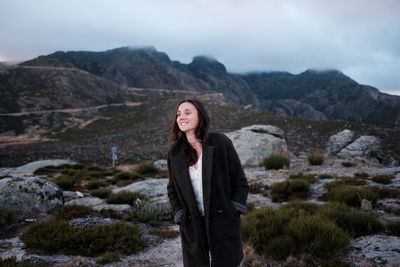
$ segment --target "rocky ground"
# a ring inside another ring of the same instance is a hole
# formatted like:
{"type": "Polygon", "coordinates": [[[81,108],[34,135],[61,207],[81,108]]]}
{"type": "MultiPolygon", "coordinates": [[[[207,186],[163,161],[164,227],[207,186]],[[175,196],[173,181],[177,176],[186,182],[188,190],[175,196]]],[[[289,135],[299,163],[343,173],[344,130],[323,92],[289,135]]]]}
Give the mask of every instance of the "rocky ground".
{"type": "MultiPolygon", "coordinates": [[[[297,174],[301,172],[305,174],[330,174],[334,179],[320,179],[312,185],[311,193],[307,201],[318,202],[317,198],[325,192],[323,184],[340,177],[353,177],[355,173],[365,172],[370,176],[381,174],[394,174],[395,177],[390,185],[379,185],[400,188],[400,167],[385,167],[373,160],[359,158],[354,161],[357,165],[353,167],[345,167],[340,164],[344,161],[335,157],[328,158],[322,166],[312,166],[308,164],[306,154],[291,159],[291,164],[290,168],[278,171],[274,170],[267,171],[260,167],[249,167],[244,170],[250,183],[258,182],[267,185],[286,180],[291,174],[297,174]]],[[[400,266],[400,237],[381,235],[362,236],[352,241],[346,260],[357,266],[400,266]]],[[[108,264],[105,266],[182,266],[182,260],[180,236],[160,242],[152,242],[152,245],[139,253],[122,257],[120,262],[108,264]]],[[[95,258],[77,256],[55,255],[43,255],[31,254],[24,249],[19,237],[26,227],[26,225],[17,231],[14,235],[0,241],[0,258],[8,258],[14,256],[20,261],[34,262],[39,261],[49,262],[57,266],[65,266],[69,264],[89,266],[97,266],[95,258]]],[[[167,179],[150,179],[138,183],[136,188],[133,183],[126,188],[132,191],[151,192],[153,198],[160,202],[167,201],[166,192],[167,179]]],[[[15,168],[0,169],[0,175],[23,176],[30,176],[35,169],[42,166],[72,162],[60,160],[34,162],[21,167],[15,168]]],[[[381,215],[382,219],[391,220],[400,220],[400,215],[385,213],[384,208],[389,205],[400,208],[400,201],[396,199],[387,199],[381,201],[374,211],[381,215]]],[[[278,207],[284,203],[273,203],[269,197],[259,194],[249,193],[248,202],[253,202],[257,208],[265,206],[278,207]]],[[[77,194],[74,200],[84,205],[97,206],[104,205],[103,200],[95,201],[87,196],[77,194]]],[[[111,223],[94,218],[81,219],[73,223],[84,224],[92,224],[91,220],[98,224],[111,223]]],[[[139,224],[147,239],[154,239],[154,236],[146,234],[148,227],[144,224],[139,224]]],[[[164,226],[169,229],[178,230],[178,226],[166,221],[164,226]]],[[[72,192],[64,192],[64,196],[68,199],[72,192]]],[[[367,186],[377,185],[373,182],[368,181],[367,186]]]]}

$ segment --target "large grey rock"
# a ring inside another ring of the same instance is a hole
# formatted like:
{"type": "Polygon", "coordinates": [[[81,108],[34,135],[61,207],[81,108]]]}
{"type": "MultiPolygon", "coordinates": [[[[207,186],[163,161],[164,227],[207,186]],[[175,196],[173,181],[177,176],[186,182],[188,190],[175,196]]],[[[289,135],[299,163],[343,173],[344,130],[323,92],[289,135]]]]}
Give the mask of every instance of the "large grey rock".
{"type": "Polygon", "coordinates": [[[362,259],[366,259],[373,260],[377,265],[382,266],[400,266],[400,237],[395,236],[375,235],[370,235],[357,238],[350,243],[350,256],[355,257],[362,259]]]}
{"type": "Polygon", "coordinates": [[[168,179],[164,178],[157,179],[153,178],[148,178],[148,179],[130,184],[124,187],[112,189],[113,193],[116,193],[125,190],[133,192],[139,192],[144,194],[151,198],[162,196],[167,194],[167,189],[168,179]]]}
{"type": "Polygon", "coordinates": [[[339,152],[354,140],[354,137],[355,133],[348,129],[346,129],[334,135],[330,136],[325,149],[325,154],[331,155],[335,155],[339,152]]]}
{"type": "Polygon", "coordinates": [[[82,198],[74,199],[64,204],[67,205],[78,205],[91,207],[100,205],[105,203],[105,200],[95,197],[84,197],[82,198]]]}
{"type": "Polygon", "coordinates": [[[0,171],[0,175],[23,176],[21,175],[32,175],[34,171],[42,167],[48,166],[51,165],[55,166],[63,164],[75,164],[76,162],[66,159],[55,159],[53,160],[43,160],[31,162],[22,166],[14,168],[10,168],[4,169],[0,171]]]}
{"type": "Polygon", "coordinates": [[[287,145],[284,139],[284,133],[279,127],[268,125],[254,125],[245,127],[237,131],[226,134],[232,141],[235,148],[243,165],[254,166],[262,164],[264,158],[274,153],[283,152],[287,150],[287,145]]]}
{"type": "Polygon", "coordinates": [[[14,210],[17,214],[17,220],[20,221],[30,218],[36,218],[47,215],[48,212],[58,206],[62,206],[64,202],[63,195],[63,191],[55,184],[47,180],[36,177],[10,177],[8,178],[0,179],[0,202],[1,204],[0,209],[7,210],[14,210]]]}
{"type": "Polygon", "coordinates": [[[348,145],[337,154],[340,157],[346,158],[350,158],[359,156],[366,156],[374,152],[378,152],[381,150],[380,143],[380,139],[374,136],[362,136],[350,144],[348,145]]]}

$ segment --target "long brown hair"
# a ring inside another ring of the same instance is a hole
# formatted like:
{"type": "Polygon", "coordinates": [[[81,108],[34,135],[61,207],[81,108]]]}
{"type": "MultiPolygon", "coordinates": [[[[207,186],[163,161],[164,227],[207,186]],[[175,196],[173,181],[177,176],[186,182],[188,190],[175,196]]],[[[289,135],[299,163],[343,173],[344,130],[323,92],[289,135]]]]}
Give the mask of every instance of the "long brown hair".
{"type": "Polygon", "coordinates": [[[182,138],[186,154],[186,159],[188,166],[194,165],[198,161],[198,156],[195,149],[190,145],[186,137],[186,134],[180,130],[177,121],[177,113],[179,106],[183,103],[188,102],[194,105],[197,111],[199,120],[198,125],[195,130],[196,137],[201,143],[205,143],[207,139],[208,135],[210,131],[210,122],[208,114],[203,104],[199,101],[195,99],[185,99],[180,101],[175,110],[174,118],[170,126],[169,131],[169,137],[168,146],[170,150],[173,145],[178,139],[182,138]]]}

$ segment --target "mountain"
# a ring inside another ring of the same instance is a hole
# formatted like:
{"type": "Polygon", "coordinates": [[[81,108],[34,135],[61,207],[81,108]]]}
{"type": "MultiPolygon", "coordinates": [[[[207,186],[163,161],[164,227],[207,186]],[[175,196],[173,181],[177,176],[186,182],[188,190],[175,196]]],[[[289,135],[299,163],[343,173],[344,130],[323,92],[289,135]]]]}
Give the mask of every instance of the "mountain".
{"type": "Polygon", "coordinates": [[[335,70],[320,71],[308,70],[297,75],[295,75],[285,72],[251,73],[243,75],[237,75],[247,82],[260,101],[260,109],[271,112],[306,118],[329,120],[343,120],[376,124],[389,127],[396,126],[400,126],[400,97],[381,93],[376,89],[372,87],[359,84],[339,71],[335,70]]]}
{"type": "MultiPolygon", "coordinates": [[[[101,79],[101,84],[109,83],[106,87],[115,89],[108,90],[108,95],[112,91],[120,92],[126,89],[135,90],[139,88],[171,90],[184,92],[221,93],[228,104],[245,106],[250,104],[254,107],[265,111],[283,114],[296,117],[324,120],[344,120],[356,122],[370,123],[387,127],[400,126],[400,97],[384,94],[372,87],[359,84],[338,70],[319,71],[309,70],[296,75],[285,72],[270,72],[239,74],[233,74],[228,72],[223,64],[215,59],[204,56],[195,56],[190,64],[184,64],[170,59],[167,54],[158,51],[152,47],[137,48],[123,47],[102,52],[73,51],[67,52],[57,52],[21,63],[18,67],[40,67],[57,69],[80,71],[87,74],[84,78],[83,74],[79,78],[101,79]]],[[[15,91],[18,83],[15,79],[15,84],[0,82],[0,87],[11,92],[3,93],[8,95],[8,100],[1,103],[1,112],[14,112],[16,106],[15,91]]],[[[77,84],[85,84],[85,81],[76,81],[78,93],[92,95],[85,90],[96,91],[77,84]]],[[[47,71],[47,74],[41,73],[45,80],[52,80],[57,73],[47,71]]],[[[38,76],[33,75],[21,78],[28,84],[31,76],[34,84],[38,76]]],[[[67,105],[69,100],[63,103],[55,101],[53,106],[67,105]]],[[[82,103],[82,98],[73,103],[82,103]]],[[[13,68],[6,70],[14,72],[13,68]]],[[[41,90],[48,85],[44,84],[41,90]]]]}
{"type": "Polygon", "coordinates": [[[0,113],[21,112],[54,109],[59,109],[83,107],[87,107],[104,104],[121,102],[127,99],[128,94],[115,83],[76,68],[20,66],[0,71],[0,113]]]}
{"type": "Polygon", "coordinates": [[[223,64],[212,58],[201,56],[193,57],[193,61],[186,66],[190,71],[196,78],[200,79],[210,85],[210,88],[215,91],[222,93],[227,99],[231,100],[235,103],[244,104],[242,105],[251,104],[255,106],[260,105],[256,95],[253,92],[249,86],[244,80],[239,77],[229,74],[223,64]]]}
{"type": "Polygon", "coordinates": [[[192,63],[188,65],[175,61],[171,61],[169,57],[164,53],[156,51],[153,47],[137,48],[123,47],[102,52],[57,52],[47,56],[42,56],[32,60],[22,63],[23,66],[50,66],[75,67],[118,83],[121,87],[146,88],[157,88],[178,90],[201,91],[215,91],[225,93],[226,98],[234,104],[257,104],[257,99],[243,80],[226,72],[225,67],[220,63],[201,60],[200,58],[195,58],[192,63]],[[222,65],[222,69],[211,67],[216,64],[222,65]]]}

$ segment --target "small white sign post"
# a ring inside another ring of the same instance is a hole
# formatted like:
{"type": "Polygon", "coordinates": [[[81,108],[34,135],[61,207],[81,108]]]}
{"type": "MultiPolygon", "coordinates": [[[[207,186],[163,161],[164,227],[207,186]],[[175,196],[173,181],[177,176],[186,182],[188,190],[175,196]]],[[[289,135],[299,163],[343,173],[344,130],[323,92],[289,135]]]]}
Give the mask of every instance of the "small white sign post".
{"type": "Polygon", "coordinates": [[[112,155],[112,167],[115,167],[115,161],[117,160],[117,156],[116,152],[117,154],[117,149],[116,147],[112,147],[112,151],[111,149],[112,155]]]}

